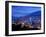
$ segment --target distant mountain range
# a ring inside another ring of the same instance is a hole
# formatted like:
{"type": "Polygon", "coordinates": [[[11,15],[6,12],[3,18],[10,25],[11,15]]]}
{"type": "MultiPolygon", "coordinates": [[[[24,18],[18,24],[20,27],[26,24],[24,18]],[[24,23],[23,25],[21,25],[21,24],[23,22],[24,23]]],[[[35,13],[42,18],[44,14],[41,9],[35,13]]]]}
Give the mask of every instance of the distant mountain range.
{"type": "Polygon", "coordinates": [[[37,11],[37,12],[32,13],[22,17],[16,17],[12,16],[12,20],[13,22],[17,20],[25,19],[25,20],[31,17],[32,19],[33,20],[39,18],[40,20],[41,16],[41,11],[37,11]]]}
{"type": "Polygon", "coordinates": [[[27,16],[41,16],[41,11],[37,11],[37,12],[32,13],[27,16]]]}

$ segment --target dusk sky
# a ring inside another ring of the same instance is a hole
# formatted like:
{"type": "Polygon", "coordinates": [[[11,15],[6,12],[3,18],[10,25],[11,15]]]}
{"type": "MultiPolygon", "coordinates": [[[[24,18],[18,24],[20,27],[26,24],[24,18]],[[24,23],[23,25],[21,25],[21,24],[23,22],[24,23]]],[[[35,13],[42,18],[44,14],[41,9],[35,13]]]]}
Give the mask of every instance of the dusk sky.
{"type": "Polygon", "coordinates": [[[12,16],[17,17],[21,17],[27,15],[28,15],[37,11],[40,11],[42,9],[40,7],[36,7],[28,6],[12,6],[12,16]]]}

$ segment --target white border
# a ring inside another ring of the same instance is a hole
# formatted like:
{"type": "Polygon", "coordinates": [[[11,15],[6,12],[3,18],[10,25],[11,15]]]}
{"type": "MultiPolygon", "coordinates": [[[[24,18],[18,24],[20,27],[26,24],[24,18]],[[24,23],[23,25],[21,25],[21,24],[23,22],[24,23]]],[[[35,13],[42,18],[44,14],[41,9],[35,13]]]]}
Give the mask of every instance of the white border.
{"type": "Polygon", "coordinates": [[[14,34],[22,34],[33,33],[40,33],[44,32],[44,22],[43,24],[44,20],[42,19],[44,19],[43,15],[44,17],[43,5],[41,4],[31,4],[19,3],[9,3],[9,35],[14,34]],[[22,31],[12,31],[12,27],[10,26],[12,26],[11,21],[12,23],[11,18],[12,20],[11,15],[11,11],[12,13],[11,8],[12,5],[17,6],[30,6],[41,7],[41,13],[42,11],[41,15],[41,19],[42,17],[41,22],[41,30],[34,30],[22,31]]]}

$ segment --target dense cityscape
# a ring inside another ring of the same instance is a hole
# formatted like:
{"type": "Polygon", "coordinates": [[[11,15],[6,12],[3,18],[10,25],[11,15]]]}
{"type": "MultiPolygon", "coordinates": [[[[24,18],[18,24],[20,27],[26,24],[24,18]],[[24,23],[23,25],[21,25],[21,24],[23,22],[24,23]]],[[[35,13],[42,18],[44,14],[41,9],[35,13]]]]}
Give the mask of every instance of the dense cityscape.
{"type": "MultiPolygon", "coordinates": [[[[38,11],[31,13],[30,13],[27,15],[21,16],[23,17],[18,17],[12,16],[12,31],[16,31],[20,30],[18,31],[23,30],[40,30],[41,28],[41,11],[39,9],[38,11]]],[[[17,14],[17,16],[18,16],[18,15],[17,14]]]]}

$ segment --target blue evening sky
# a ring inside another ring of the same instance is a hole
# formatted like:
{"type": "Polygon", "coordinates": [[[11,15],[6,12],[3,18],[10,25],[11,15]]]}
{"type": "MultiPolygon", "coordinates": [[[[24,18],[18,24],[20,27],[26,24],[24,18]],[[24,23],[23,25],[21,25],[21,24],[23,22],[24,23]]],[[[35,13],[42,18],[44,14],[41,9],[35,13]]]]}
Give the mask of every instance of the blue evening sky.
{"type": "Polygon", "coordinates": [[[12,6],[12,16],[17,17],[21,17],[27,15],[28,15],[37,11],[40,11],[41,9],[41,7],[37,7],[27,6],[12,6]]]}

